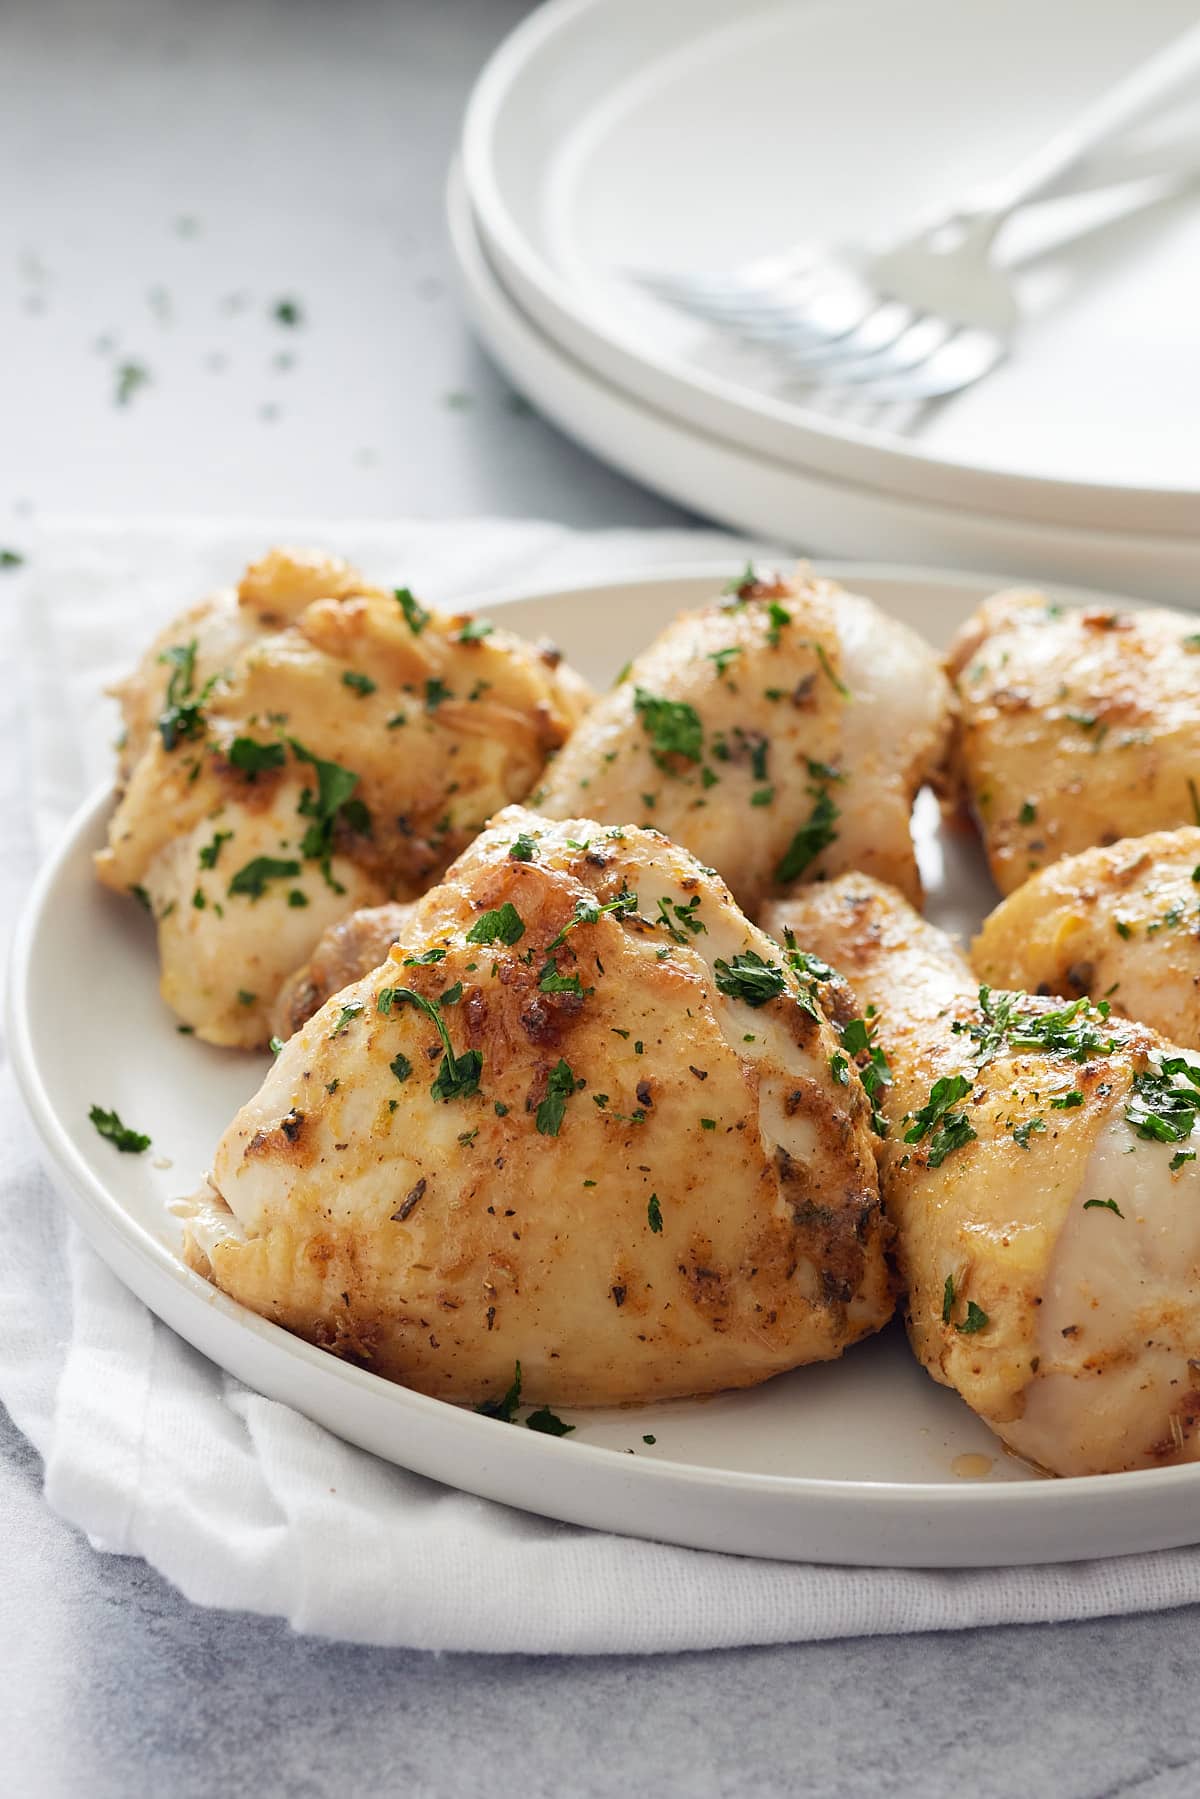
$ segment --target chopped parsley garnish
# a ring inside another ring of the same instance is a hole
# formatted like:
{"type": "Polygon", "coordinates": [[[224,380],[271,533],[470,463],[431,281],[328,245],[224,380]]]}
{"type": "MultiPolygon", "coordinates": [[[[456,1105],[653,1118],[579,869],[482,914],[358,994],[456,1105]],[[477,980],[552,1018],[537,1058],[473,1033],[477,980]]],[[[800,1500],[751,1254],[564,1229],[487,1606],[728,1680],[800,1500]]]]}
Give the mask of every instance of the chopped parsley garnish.
{"type": "Polygon", "coordinates": [[[459,632],[457,640],[461,643],[480,641],[492,634],[495,628],[493,624],[486,619],[471,618],[466,621],[459,632]]]}
{"type": "Polygon", "coordinates": [[[307,894],[302,890],[297,888],[289,891],[287,902],[290,908],[299,909],[307,907],[310,903],[307,894]]]}
{"type": "Polygon", "coordinates": [[[475,922],[466,934],[466,942],[485,945],[499,942],[511,946],[525,934],[525,923],[511,902],[505,902],[500,908],[486,911],[475,922]]]}
{"type": "Polygon", "coordinates": [[[228,757],[230,764],[253,780],[260,772],[281,768],[286,760],[286,750],[281,743],[260,743],[246,736],[236,736],[230,746],[228,757]]]}
{"type": "Polygon", "coordinates": [[[115,372],[114,401],[119,406],[126,407],[141,388],[151,383],[152,378],[149,370],[143,363],[132,360],[125,360],[118,365],[115,372]]]}
{"type": "Polygon", "coordinates": [[[273,1035],[269,1040],[268,1046],[272,1055],[276,1056],[281,1052],[284,1047],[284,1041],[277,1036],[273,1035]]]}
{"type": "Polygon", "coordinates": [[[1117,933],[1123,940],[1127,940],[1131,938],[1133,934],[1133,930],[1129,923],[1119,918],[1114,920],[1114,927],[1117,933]]]}
{"type": "Polygon", "coordinates": [[[377,690],[377,684],[366,674],[358,671],[348,670],[343,672],[341,679],[343,684],[354,691],[361,697],[366,697],[377,690]]]}
{"type": "Polygon", "coordinates": [[[661,1234],[663,1227],[661,1208],[660,1203],[656,1194],[652,1194],[648,1202],[647,1211],[647,1218],[650,1231],[656,1234],[661,1234]]]}
{"type": "Polygon", "coordinates": [[[1030,1136],[1034,1133],[1044,1133],[1046,1128],[1045,1121],[1038,1115],[1013,1128],[1012,1134],[1015,1142],[1023,1149],[1028,1151],[1030,1146],[1030,1136]]]}
{"type": "Polygon", "coordinates": [[[339,1017],[329,1035],[331,1039],[336,1038],[344,1034],[350,1023],[363,1012],[363,1006],[361,1002],[353,1001],[342,1006],[339,1017]]]}
{"type": "Polygon", "coordinates": [[[1051,1109],[1065,1110],[1078,1108],[1084,1104],[1084,1095],[1082,1091],[1077,1089],[1073,1089],[1065,1094],[1053,1098],[1049,1101],[1051,1109]]]}
{"type": "Polygon", "coordinates": [[[1101,1199],[1093,1198],[1084,1202],[1083,1209],[1109,1209],[1119,1217],[1123,1219],[1123,1214],[1117,1204],[1112,1198],[1101,1199]]]}
{"type": "MultiPolygon", "coordinates": [[[[136,884],[129,887],[129,892],[147,912],[152,912],[152,902],[148,892],[144,886],[136,884]]],[[[201,850],[201,861],[203,866],[210,866],[203,861],[205,851],[201,850]]]]}
{"type": "Polygon", "coordinates": [[[1176,1152],[1171,1158],[1169,1166],[1171,1172],[1176,1172],[1187,1163],[1196,1160],[1196,1150],[1182,1150],[1176,1152]]]}
{"type": "Polygon", "coordinates": [[[818,642],[813,644],[819,661],[823,670],[840,695],[847,699],[851,698],[851,690],[839,677],[834,669],[824,645],[818,642]]]}
{"type": "Polygon", "coordinates": [[[707,927],[697,915],[701,902],[699,895],[695,895],[686,905],[669,900],[664,896],[660,896],[658,903],[659,917],[654,922],[663,926],[676,943],[684,944],[688,943],[688,932],[693,936],[707,933],[707,927]]]}
{"type": "Polygon", "coordinates": [[[217,864],[222,846],[225,841],[230,841],[234,833],[217,831],[209,844],[202,846],[199,852],[199,864],[202,869],[209,870],[213,869],[217,864]]]}
{"type": "Polygon", "coordinates": [[[527,1428],[537,1432],[559,1438],[572,1433],[576,1427],[563,1421],[548,1407],[544,1406],[530,1413],[525,1422],[527,1428]]]}
{"type": "Polygon", "coordinates": [[[748,561],[741,575],[733,578],[722,589],[723,595],[742,599],[759,584],[759,578],[752,562],[748,561]]]}
{"type": "MultiPolygon", "coordinates": [[[[577,974],[561,975],[553,961],[548,961],[542,971],[539,980],[539,990],[544,993],[570,993],[582,997],[586,997],[580,978],[577,974]]],[[[589,993],[595,990],[589,989],[589,993]]]]}
{"type": "Polygon", "coordinates": [[[389,1068],[397,1080],[402,1083],[408,1079],[412,1072],[412,1062],[401,1052],[394,1057],[389,1064],[389,1068]]]}
{"type": "Polygon", "coordinates": [[[302,865],[296,860],[260,856],[254,858],[235,873],[227,889],[230,896],[243,895],[255,901],[262,896],[271,880],[292,878],[300,873],[302,865]]]}
{"type": "Polygon", "coordinates": [[[186,644],[171,646],[160,654],[158,661],[171,667],[166,693],[166,706],[156,722],[166,751],[173,751],[179,742],[203,736],[205,728],[202,706],[216,683],[216,676],[210,677],[198,694],[194,689],[197,642],[194,638],[186,644]]]}
{"type": "Polygon", "coordinates": [[[430,1000],[405,986],[381,990],[377,998],[377,1011],[388,1013],[395,1006],[412,1004],[425,1013],[435,1025],[442,1043],[444,1054],[431,1089],[432,1096],[439,1101],[470,1097],[477,1092],[482,1071],[482,1054],[477,1050],[468,1050],[456,1056],[441,1010],[441,1002],[430,1000]]]}
{"type": "Polygon", "coordinates": [[[1028,996],[1018,993],[997,994],[985,985],[979,989],[978,1004],[983,1024],[965,1023],[952,1026],[956,1033],[965,1034],[975,1039],[979,1061],[989,1060],[1006,1045],[1017,1050],[1031,1050],[1066,1056],[1082,1064],[1094,1053],[1110,1054],[1116,1042],[1096,1026],[1106,1024],[1111,1009],[1105,1000],[1094,1003],[1083,997],[1065,1007],[1044,1012],[1022,1009],[1021,1004],[1028,996]]]}
{"type": "Polygon", "coordinates": [[[394,589],[394,597],[400,606],[406,621],[414,635],[420,635],[429,622],[431,615],[417,600],[407,587],[394,589]]]}
{"type": "Polygon", "coordinates": [[[1200,1066],[1190,1063],[1183,1057],[1163,1058],[1160,1066],[1134,1075],[1132,1086],[1132,1097],[1126,1109],[1126,1118],[1139,1138],[1167,1143],[1181,1143],[1191,1135],[1200,1106],[1200,1066]]]}
{"type": "Polygon", "coordinates": [[[1023,826],[1028,826],[1034,823],[1037,817],[1037,806],[1027,798],[1021,806],[1018,816],[1018,823],[1023,826]]]}
{"type": "Polygon", "coordinates": [[[703,725],[699,714],[691,704],[655,695],[639,685],[635,689],[635,710],[652,742],[652,757],[659,766],[670,772],[669,757],[676,756],[697,764],[702,760],[704,744],[703,725]]]}
{"type": "Polygon", "coordinates": [[[950,1322],[955,1302],[955,1286],[953,1275],[949,1274],[946,1278],[943,1293],[943,1298],[941,1315],[942,1321],[945,1325],[950,1322]]]}
{"type": "MultiPolygon", "coordinates": [[[[881,1090],[892,1082],[893,1076],[884,1051],[874,1040],[874,1023],[869,1019],[856,1018],[849,1021],[841,1032],[842,1046],[855,1060],[863,1087],[870,1102],[873,1128],[879,1137],[887,1137],[889,1124],[878,1103],[881,1090]]],[[[815,958],[804,958],[825,971],[814,979],[833,979],[833,971],[815,958]]],[[[801,959],[803,952],[793,952],[790,959],[794,968],[801,959]]]]}
{"type": "Polygon", "coordinates": [[[759,1007],[782,994],[787,986],[781,969],[765,960],[752,950],[734,956],[732,963],[717,958],[713,965],[718,990],[753,1007],[759,1007]]]}
{"type": "Polygon", "coordinates": [[[512,1423],[520,1404],[522,1379],[521,1374],[521,1366],[519,1360],[515,1362],[513,1381],[501,1399],[484,1401],[475,1408],[479,1414],[505,1422],[512,1423]]]}
{"type": "Polygon", "coordinates": [[[151,1145],[151,1137],[125,1126],[115,1110],[107,1111],[97,1105],[92,1105],[89,1111],[89,1118],[98,1133],[113,1144],[119,1152],[141,1154],[151,1145]]]}
{"type": "MultiPolygon", "coordinates": [[[[626,889],[612,901],[599,905],[592,898],[584,897],[577,900],[573,916],[546,947],[548,956],[563,944],[569,933],[580,925],[596,923],[605,913],[623,917],[637,911],[638,895],[626,889]]],[[[703,930],[704,925],[698,925],[696,929],[703,930]]]]}
{"type": "Polygon", "coordinates": [[[976,1334],[985,1328],[989,1322],[989,1316],[972,1300],[968,1300],[966,1320],[955,1325],[955,1330],[961,1334],[976,1334]]]}
{"type": "Polygon", "coordinates": [[[237,997],[239,1004],[248,1007],[254,1005],[257,999],[257,994],[251,991],[243,989],[239,989],[237,993],[237,997]]]}
{"type": "Polygon", "coordinates": [[[427,710],[434,711],[444,702],[453,698],[453,691],[438,677],[431,677],[425,681],[425,703],[427,710]]]}
{"type": "Polygon", "coordinates": [[[783,627],[791,623],[792,616],[790,612],[776,600],[770,600],[768,608],[768,614],[769,626],[767,634],[767,642],[772,647],[777,647],[780,641],[780,634],[783,627]]]}
{"type": "Polygon", "coordinates": [[[814,805],[807,821],[797,831],[776,870],[775,877],[780,884],[788,884],[798,879],[816,858],[837,839],[836,821],[841,814],[827,790],[809,790],[814,793],[814,805]]]}
{"type": "Polygon", "coordinates": [[[303,310],[299,302],[293,298],[285,297],[275,302],[272,308],[271,315],[275,322],[289,328],[299,327],[303,320],[303,310]]]}
{"type": "Polygon", "coordinates": [[[958,1074],[939,1078],[932,1086],[928,1103],[912,1115],[913,1122],[903,1136],[906,1143],[918,1143],[932,1132],[927,1152],[927,1166],[938,1168],[950,1153],[975,1139],[977,1134],[964,1113],[950,1109],[971,1092],[972,1083],[964,1075],[958,1074]]]}
{"type": "Polygon", "coordinates": [[[546,1093],[536,1109],[535,1124],[539,1135],[558,1136],[563,1121],[567,1099],[584,1085],[583,1080],[577,1080],[570,1066],[561,1058],[549,1074],[546,1093]]]}
{"type": "Polygon", "coordinates": [[[716,1120],[711,1118],[701,1117],[700,1122],[702,1130],[709,1131],[715,1131],[716,1127],[716,1120]]]}
{"type": "Polygon", "coordinates": [[[1192,807],[1193,821],[1200,826],[1200,795],[1194,778],[1188,777],[1187,784],[1192,807]]]}
{"type": "Polygon", "coordinates": [[[839,1052],[830,1057],[830,1070],[835,1081],[842,1086],[849,1086],[849,1064],[845,1055],[839,1052]]]}
{"type": "Polygon", "coordinates": [[[535,859],[537,853],[536,844],[533,838],[525,833],[520,833],[511,845],[508,852],[510,859],[520,862],[528,863],[535,859]]]}
{"type": "Polygon", "coordinates": [[[306,787],[299,800],[300,815],[313,821],[306,830],[301,843],[301,852],[306,858],[318,861],[327,884],[336,892],[344,891],[334,879],[331,871],[334,829],[339,819],[352,829],[365,834],[370,833],[371,823],[369,811],[362,801],[352,796],[359,782],[359,775],[336,763],[319,757],[293,738],[289,740],[295,758],[315,769],[317,778],[316,792],[306,787]]]}
{"type": "Polygon", "coordinates": [[[719,676],[724,676],[731,661],[743,653],[743,645],[732,645],[717,651],[709,653],[707,659],[714,662],[719,676]]]}
{"type": "Polygon", "coordinates": [[[13,569],[24,565],[26,559],[23,554],[9,547],[0,548],[0,569],[13,569]]]}

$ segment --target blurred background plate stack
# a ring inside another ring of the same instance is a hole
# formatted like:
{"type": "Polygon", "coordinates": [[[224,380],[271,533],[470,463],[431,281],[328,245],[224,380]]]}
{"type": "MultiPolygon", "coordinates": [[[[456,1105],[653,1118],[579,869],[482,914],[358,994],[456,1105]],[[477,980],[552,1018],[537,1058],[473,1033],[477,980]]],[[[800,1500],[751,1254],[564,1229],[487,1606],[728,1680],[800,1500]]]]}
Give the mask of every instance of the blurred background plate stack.
{"type": "MultiPolygon", "coordinates": [[[[534,405],[601,457],[678,502],[736,528],[814,553],[882,557],[1086,582],[1189,603],[1200,579],[1200,183],[1096,185],[1021,212],[1000,241],[1026,316],[1012,356],[970,390],[925,404],[874,401],[866,391],[801,388],[778,362],[649,297],[635,272],[726,269],[799,242],[878,244],[1006,171],[1095,95],[1196,20],[1193,0],[975,0],[788,0],[550,0],[511,35],[484,70],[469,105],[448,199],[456,259],[472,318],[490,352],[534,405]]],[[[1200,95],[1193,91],[1118,147],[1109,169],[1176,145],[1200,164],[1200,95]]]]}

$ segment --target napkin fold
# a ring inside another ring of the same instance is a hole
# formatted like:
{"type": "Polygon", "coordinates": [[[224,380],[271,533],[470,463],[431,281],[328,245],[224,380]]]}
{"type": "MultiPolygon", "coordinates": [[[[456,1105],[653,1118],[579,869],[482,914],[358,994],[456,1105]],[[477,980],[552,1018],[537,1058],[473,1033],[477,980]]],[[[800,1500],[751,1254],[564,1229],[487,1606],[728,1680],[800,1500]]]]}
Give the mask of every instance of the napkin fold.
{"type": "MultiPolygon", "coordinates": [[[[41,1166],[5,1057],[0,1056],[0,1398],[44,1459],[47,1501],[103,1551],[141,1555],[196,1603],[284,1616],[297,1630],[376,1644],[451,1650],[577,1653],[665,1651],[1083,1617],[1157,1609],[1200,1600],[1200,1549],[1060,1567],[940,1572],[839,1569],[724,1556],[589,1532],[460,1493],[372,1458],[292,1411],[247,1389],[176,1337],[122,1286],[71,1225],[41,1166]]],[[[548,524],[474,520],[394,525],[272,521],[44,525],[26,573],[0,577],[0,663],[21,676],[0,684],[0,894],[10,921],[36,864],[86,791],[110,773],[114,714],[100,692],[172,612],[277,541],[312,541],[351,557],[375,578],[406,582],[440,604],[507,586],[553,587],[689,560],[744,560],[748,546],[711,532],[575,533],[548,524]]]]}

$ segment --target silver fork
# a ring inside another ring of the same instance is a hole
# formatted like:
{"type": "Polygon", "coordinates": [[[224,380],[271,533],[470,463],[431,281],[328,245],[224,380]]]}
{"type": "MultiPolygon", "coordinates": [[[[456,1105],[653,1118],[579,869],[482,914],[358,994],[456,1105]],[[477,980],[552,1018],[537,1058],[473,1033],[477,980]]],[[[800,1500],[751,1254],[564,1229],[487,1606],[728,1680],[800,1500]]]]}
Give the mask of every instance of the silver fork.
{"type": "MultiPolygon", "coordinates": [[[[980,379],[1007,354],[1021,318],[1011,278],[991,255],[1000,228],[1019,208],[1050,193],[1066,172],[1200,74],[1200,23],[1165,46],[1093,102],[994,187],[974,194],[881,253],[801,248],[721,274],[632,273],[647,291],[718,329],[762,347],[785,360],[789,374],[805,383],[860,385],[875,400],[922,400],[952,393],[980,379]]],[[[1150,158],[1141,172],[1170,173],[1160,158],[1150,158]]]]}

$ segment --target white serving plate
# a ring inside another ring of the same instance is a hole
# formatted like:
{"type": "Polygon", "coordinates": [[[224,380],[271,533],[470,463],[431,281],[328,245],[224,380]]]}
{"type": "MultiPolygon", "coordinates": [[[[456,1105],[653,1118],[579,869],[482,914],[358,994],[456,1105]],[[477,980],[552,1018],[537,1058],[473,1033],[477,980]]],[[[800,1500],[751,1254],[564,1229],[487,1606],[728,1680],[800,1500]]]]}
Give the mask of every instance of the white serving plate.
{"type": "MultiPolygon", "coordinates": [[[[94,883],[90,854],[102,843],[111,797],[100,793],[79,812],[36,884],[14,943],[8,1025],[14,1067],[61,1193],[85,1235],[135,1293],[178,1333],[252,1387],[299,1410],[344,1438],[416,1472],[525,1509],[593,1527],[737,1553],[848,1564],[951,1567],[1074,1560],[1178,1545],[1200,1539],[1200,1466],[1060,1481],[1038,1478],[1009,1456],[963,1404],[918,1369],[897,1326],[837,1362],[784,1376],[750,1392],[615,1411],[573,1411],[576,1434],[560,1442],[409,1392],[313,1347],[237,1305],[183,1266],[172,1203],[197,1185],[223,1127],[261,1079],[263,1062],[181,1037],[158,998],[151,926],[138,909],[94,883]],[[121,1156],[95,1133],[87,1118],[90,1103],[118,1108],[127,1123],[153,1134],[153,1150],[142,1157],[121,1156]]],[[[708,600],[730,571],[712,567],[505,601],[506,622],[529,635],[552,634],[584,674],[602,684],[680,608],[708,600]]],[[[847,565],[831,571],[940,643],[995,584],[990,578],[847,565]]],[[[932,917],[968,929],[994,898],[974,845],[938,836],[936,808],[920,808],[920,846],[932,917]]]]}
{"type": "Polygon", "coordinates": [[[928,565],[985,566],[1016,579],[1079,581],[1133,591],[1171,603],[1193,605],[1200,586],[1200,539],[1158,538],[1143,534],[1073,530],[912,500],[790,465],[694,428],[603,380],[541,332],[511,299],[486,258],[458,169],[448,183],[448,211],[451,241],[468,312],[489,351],[516,385],[563,430],[632,477],[690,508],[750,534],[827,556],[847,554],[928,565]]]}
{"type": "MultiPolygon", "coordinates": [[[[625,278],[628,268],[723,268],[794,242],[882,242],[1009,167],[1130,65],[1194,21],[1194,0],[973,0],[738,0],[552,0],[524,21],[491,58],[470,100],[461,141],[468,191],[489,254],[506,289],[546,335],[599,376],[691,427],[798,467],[902,497],[1078,530],[1200,538],[1200,347],[1196,333],[1200,206],[1193,192],[1040,259],[1021,273],[1021,292],[1032,317],[1011,360],[970,391],[912,413],[792,397],[676,313],[649,300],[625,278]]],[[[1031,247],[1045,226],[1018,220],[1012,248],[1031,247]]],[[[1084,217],[1076,201],[1059,202],[1066,223],[1084,217]]]]}

